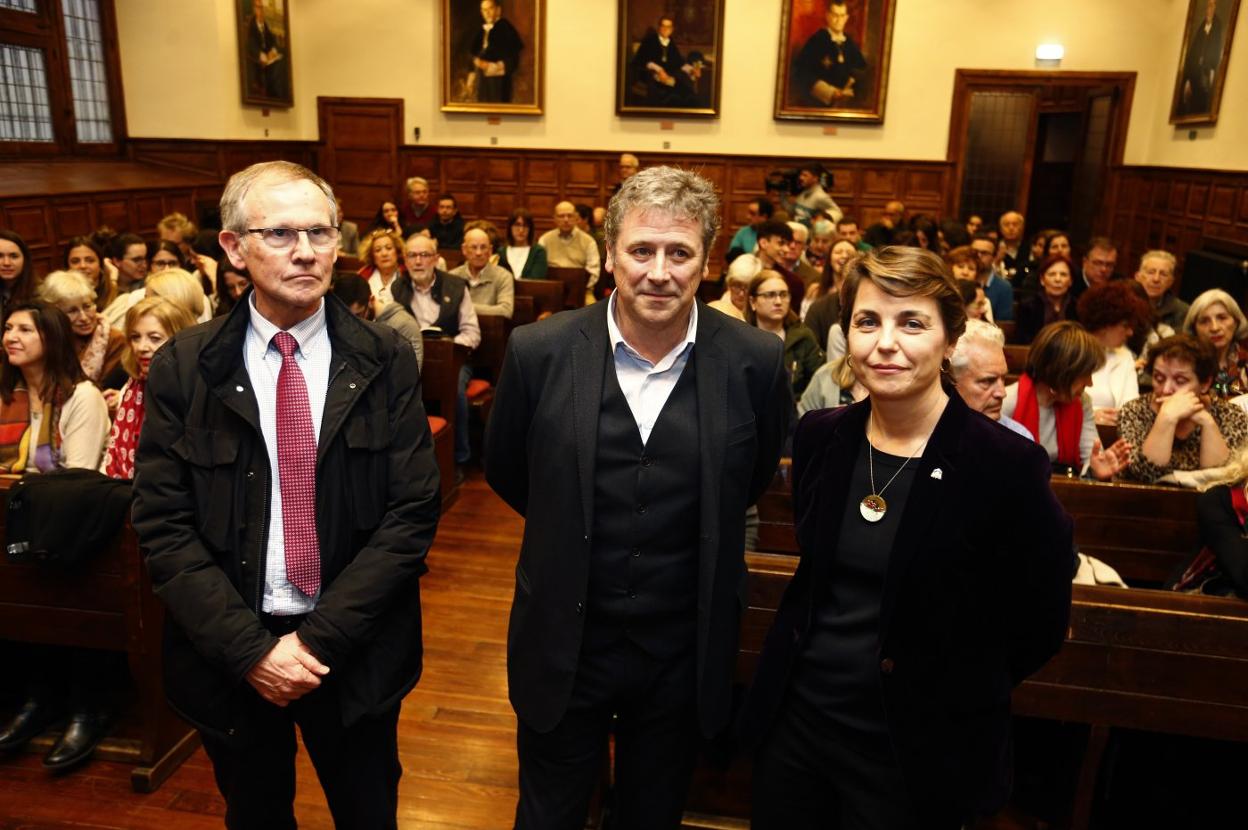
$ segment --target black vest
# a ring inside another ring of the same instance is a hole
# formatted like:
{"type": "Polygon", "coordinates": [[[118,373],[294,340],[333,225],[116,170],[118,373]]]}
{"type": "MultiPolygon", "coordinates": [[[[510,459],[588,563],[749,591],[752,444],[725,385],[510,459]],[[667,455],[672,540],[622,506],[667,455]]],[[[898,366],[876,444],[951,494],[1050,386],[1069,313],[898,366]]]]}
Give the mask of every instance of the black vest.
{"type": "MultiPolygon", "coordinates": [[[[439,313],[434,325],[438,326],[443,336],[454,337],[459,333],[459,311],[467,283],[460,278],[437,269],[431,289],[431,295],[439,304],[439,313]]],[[[391,290],[393,299],[410,312],[412,300],[415,292],[410,276],[405,273],[396,278],[391,290]]]]}
{"type": "Polygon", "coordinates": [[[607,355],[599,420],[594,489],[594,520],[588,596],[589,611],[583,647],[598,649],[626,637],[653,655],[666,658],[694,649],[696,637],[699,553],[700,460],[697,395],[694,360],[692,353],[643,447],[637,424],[617,380],[613,356],[607,355]]]}

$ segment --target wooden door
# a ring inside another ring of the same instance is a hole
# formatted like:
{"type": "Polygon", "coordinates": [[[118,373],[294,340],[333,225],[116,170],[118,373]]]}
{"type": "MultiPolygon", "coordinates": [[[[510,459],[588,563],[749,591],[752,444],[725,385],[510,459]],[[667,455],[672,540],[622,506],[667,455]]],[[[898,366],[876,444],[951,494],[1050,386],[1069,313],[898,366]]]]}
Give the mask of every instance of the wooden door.
{"type": "Polygon", "coordinates": [[[352,98],[321,98],[317,99],[321,146],[319,155],[321,175],[328,180],[343,204],[345,218],[361,223],[361,232],[371,222],[382,201],[400,198],[404,186],[400,178],[399,151],[404,120],[403,100],[398,99],[352,98]]]}

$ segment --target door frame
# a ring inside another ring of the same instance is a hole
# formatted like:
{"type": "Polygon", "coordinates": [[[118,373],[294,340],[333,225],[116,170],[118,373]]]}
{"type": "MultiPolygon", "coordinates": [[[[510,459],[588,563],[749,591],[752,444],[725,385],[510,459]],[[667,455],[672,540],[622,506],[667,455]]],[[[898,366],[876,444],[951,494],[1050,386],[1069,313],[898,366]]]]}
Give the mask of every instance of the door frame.
{"type": "MultiPolygon", "coordinates": [[[[947,152],[947,160],[953,167],[952,193],[949,199],[955,216],[962,217],[961,197],[965,165],[964,151],[966,144],[971,94],[975,92],[998,91],[1022,93],[1035,92],[1049,85],[1074,86],[1092,88],[1109,86],[1119,89],[1109,143],[1107,190],[1115,170],[1122,164],[1137,72],[1084,72],[1068,71],[956,69],[947,152]]],[[[1029,189],[1032,152],[1027,159],[1020,201],[1025,206],[1029,189]]],[[[1033,108],[1033,118],[1030,129],[1033,144],[1038,111],[1033,108]]]]}

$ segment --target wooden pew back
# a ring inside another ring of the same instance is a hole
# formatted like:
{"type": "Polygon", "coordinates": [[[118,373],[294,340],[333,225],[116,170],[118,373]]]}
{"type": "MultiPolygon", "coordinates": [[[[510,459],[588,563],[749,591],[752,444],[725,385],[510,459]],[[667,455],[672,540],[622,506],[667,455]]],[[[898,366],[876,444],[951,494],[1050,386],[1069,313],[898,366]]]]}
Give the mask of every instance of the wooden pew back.
{"type": "Polygon", "coordinates": [[[551,280],[517,279],[515,283],[515,293],[517,297],[528,297],[532,299],[537,318],[546,313],[553,314],[564,309],[566,289],[561,281],[551,280]]]}
{"type": "Polygon", "coordinates": [[[441,440],[435,437],[434,448],[441,478],[441,492],[444,509],[454,501],[456,494],[453,446],[455,431],[459,373],[469,353],[466,348],[453,342],[452,338],[425,336],[423,340],[424,352],[422,379],[422,396],[427,413],[441,417],[447,421],[447,428],[441,440]]]}
{"type": "Polygon", "coordinates": [[[556,267],[552,266],[547,268],[547,276],[549,280],[560,282],[564,288],[564,307],[570,309],[583,307],[585,303],[585,297],[589,274],[586,269],[575,267],[556,267]]]}

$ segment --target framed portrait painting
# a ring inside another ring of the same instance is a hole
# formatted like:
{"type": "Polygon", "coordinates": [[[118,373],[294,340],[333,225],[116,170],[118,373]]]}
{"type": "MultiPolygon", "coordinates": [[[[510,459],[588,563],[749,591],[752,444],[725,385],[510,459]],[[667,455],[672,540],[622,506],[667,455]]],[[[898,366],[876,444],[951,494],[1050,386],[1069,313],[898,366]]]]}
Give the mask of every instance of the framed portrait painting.
{"type": "Polygon", "coordinates": [[[288,108],[293,106],[293,93],[288,0],[236,0],[242,104],[276,108],[288,108]]]}
{"type": "Polygon", "coordinates": [[[545,0],[442,0],[442,111],[526,114],[542,114],[544,75],[545,0]]]}
{"type": "Polygon", "coordinates": [[[1240,0],[1190,0],[1187,13],[1169,122],[1178,125],[1212,125],[1217,121],[1240,0]]]}
{"type": "Polygon", "coordinates": [[[783,7],[776,89],[775,118],[785,120],[838,121],[873,123],[883,123],[896,0],[782,0],[783,7]]]}
{"type": "Polygon", "coordinates": [[[617,81],[616,112],[623,116],[675,116],[714,117],[719,114],[722,67],[724,0],[618,0],[617,81]]]}

